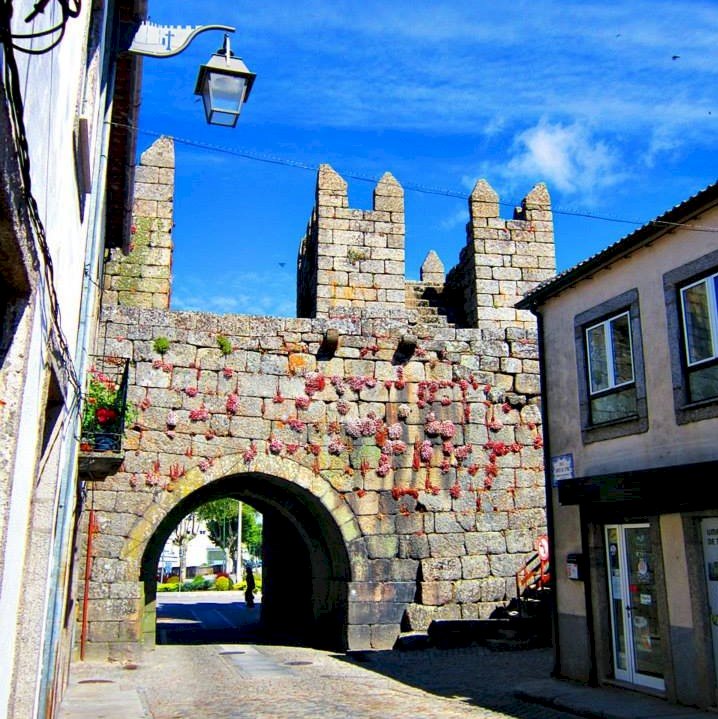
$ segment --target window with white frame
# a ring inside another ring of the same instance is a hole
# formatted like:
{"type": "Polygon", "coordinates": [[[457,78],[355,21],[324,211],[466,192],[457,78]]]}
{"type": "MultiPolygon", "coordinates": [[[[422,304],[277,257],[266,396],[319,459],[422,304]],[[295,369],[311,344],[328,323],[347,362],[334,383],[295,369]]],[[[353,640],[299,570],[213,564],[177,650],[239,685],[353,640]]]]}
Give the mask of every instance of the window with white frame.
{"type": "Polygon", "coordinates": [[[635,386],[633,354],[630,313],[626,311],[585,328],[585,335],[588,381],[590,397],[590,424],[596,425],[632,417],[637,414],[637,402],[635,386]]]}
{"type": "Polygon", "coordinates": [[[681,288],[680,293],[683,334],[688,384],[688,400],[693,403],[718,397],[718,320],[717,297],[718,273],[715,273],[681,288]]]}

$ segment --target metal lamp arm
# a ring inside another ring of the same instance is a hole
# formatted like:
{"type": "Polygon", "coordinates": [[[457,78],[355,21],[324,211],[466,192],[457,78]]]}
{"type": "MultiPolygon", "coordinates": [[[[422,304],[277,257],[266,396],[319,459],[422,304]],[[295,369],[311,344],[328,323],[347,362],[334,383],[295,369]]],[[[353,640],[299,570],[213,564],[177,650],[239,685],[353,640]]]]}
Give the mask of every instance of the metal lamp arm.
{"type": "Polygon", "coordinates": [[[126,52],[138,55],[162,58],[177,55],[184,51],[197,35],[210,30],[215,30],[232,33],[236,31],[235,27],[223,25],[186,26],[176,26],[160,25],[146,21],[138,24],[133,24],[123,28],[123,35],[128,39],[124,44],[126,52]]]}

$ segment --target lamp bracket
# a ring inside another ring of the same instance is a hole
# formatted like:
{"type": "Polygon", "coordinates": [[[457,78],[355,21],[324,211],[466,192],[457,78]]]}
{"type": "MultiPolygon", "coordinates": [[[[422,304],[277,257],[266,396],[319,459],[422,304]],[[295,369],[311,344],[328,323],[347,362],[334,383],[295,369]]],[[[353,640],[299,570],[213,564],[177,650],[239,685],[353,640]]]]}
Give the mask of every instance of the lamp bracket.
{"type": "Polygon", "coordinates": [[[236,28],[224,25],[180,26],[161,25],[147,21],[123,24],[121,30],[126,42],[122,45],[126,51],[133,54],[161,58],[174,56],[182,52],[194,39],[198,34],[211,30],[215,30],[233,33],[236,28]]]}

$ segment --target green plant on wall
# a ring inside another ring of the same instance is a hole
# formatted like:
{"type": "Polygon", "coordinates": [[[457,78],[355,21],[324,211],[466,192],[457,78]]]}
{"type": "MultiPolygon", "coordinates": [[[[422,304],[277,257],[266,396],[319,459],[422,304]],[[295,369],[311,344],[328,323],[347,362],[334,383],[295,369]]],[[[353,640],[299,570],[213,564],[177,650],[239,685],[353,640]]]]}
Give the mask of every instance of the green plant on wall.
{"type": "Polygon", "coordinates": [[[154,340],[153,347],[154,351],[159,354],[164,355],[168,350],[170,346],[170,343],[167,337],[159,336],[154,340]]]}
{"type": "Polygon", "coordinates": [[[355,264],[360,261],[368,259],[368,255],[366,250],[353,247],[350,247],[347,252],[347,259],[351,264],[355,264]]]}
{"type": "Polygon", "coordinates": [[[233,349],[232,344],[228,338],[224,335],[220,334],[217,337],[217,344],[219,348],[223,355],[228,355],[232,353],[233,349]]]}

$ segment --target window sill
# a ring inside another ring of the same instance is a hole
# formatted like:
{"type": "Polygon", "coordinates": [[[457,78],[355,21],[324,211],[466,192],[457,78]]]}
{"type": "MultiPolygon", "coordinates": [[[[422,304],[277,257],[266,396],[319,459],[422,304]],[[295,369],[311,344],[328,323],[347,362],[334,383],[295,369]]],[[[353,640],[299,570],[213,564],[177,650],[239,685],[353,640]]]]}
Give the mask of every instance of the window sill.
{"type": "Polygon", "coordinates": [[[716,397],[707,399],[694,402],[690,402],[683,405],[679,407],[679,411],[688,411],[712,406],[718,404],[718,397],[716,397]]]}
{"type": "Polygon", "coordinates": [[[591,424],[584,428],[583,431],[590,431],[596,429],[600,429],[606,427],[610,427],[631,422],[635,422],[641,418],[638,414],[633,414],[628,416],[617,419],[604,422],[600,423],[591,424]]]}
{"type": "Polygon", "coordinates": [[[646,432],[649,426],[648,417],[636,414],[631,416],[599,424],[590,425],[582,429],[582,440],[584,444],[588,444],[646,432]]]}
{"type": "Polygon", "coordinates": [[[694,422],[718,417],[718,397],[694,402],[680,402],[677,400],[681,399],[682,389],[674,390],[674,395],[676,398],[676,405],[675,416],[677,425],[682,425],[694,422]]]}

